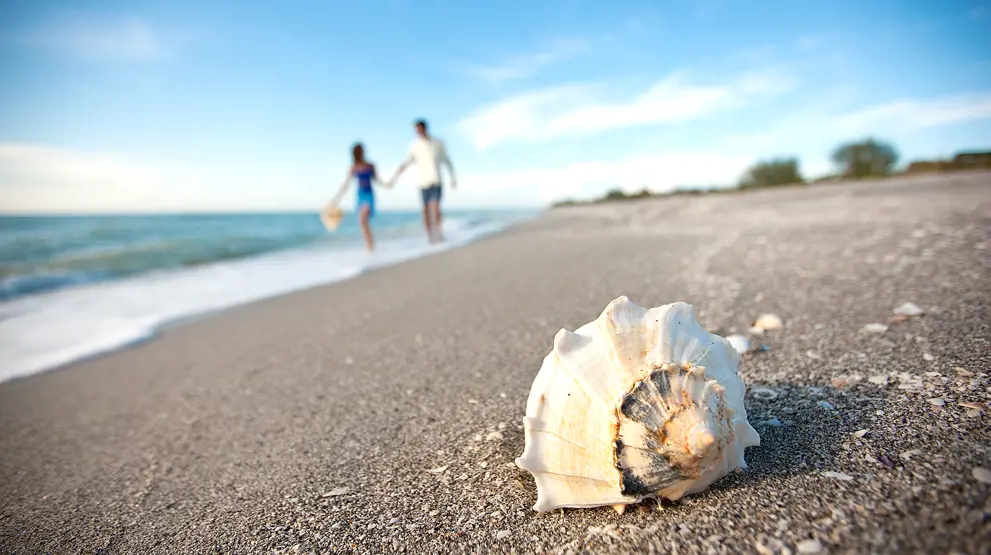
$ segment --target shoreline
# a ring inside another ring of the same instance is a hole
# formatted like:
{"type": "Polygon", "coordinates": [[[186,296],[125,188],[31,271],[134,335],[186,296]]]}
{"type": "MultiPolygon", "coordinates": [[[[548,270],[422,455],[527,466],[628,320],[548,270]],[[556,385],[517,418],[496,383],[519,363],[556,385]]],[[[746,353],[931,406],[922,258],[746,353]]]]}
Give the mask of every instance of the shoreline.
{"type": "MultiPolygon", "coordinates": [[[[154,340],[162,334],[191,322],[218,315],[237,307],[273,299],[314,288],[322,287],[358,278],[369,273],[414,260],[429,258],[443,252],[461,248],[505,232],[511,228],[540,217],[546,212],[539,212],[525,217],[518,217],[492,225],[482,227],[480,231],[466,239],[458,238],[442,245],[426,246],[410,255],[404,254],[391,259],[375,261],[360,268],[355,272],[332,277],[326,280],[286,290],[278,290],[215,308],[206,308],[166,318],[131,334],[132,338],[121,340],[111,346],[95,348],[83,354],[71,356],[67,360],[40,368],[0,375],[0,384],[31,377],[38,374],[56,371],[63,371],[79,363],[95,360],[121,350],[133,348],[154,340]]],[[[162,278],[174,277],[194,270],[190,268],[168,268],[118,279],[77,286],[11,299],[6,303],[30,303],[64,295],[108,288],[162,278]]],[[[222,260],[196,269],[208,270],[233,264],[243,264],[314,251],[311,247],[270,252],[240,259],[222,260]]]]}
{"type": "Polygon", "coordinates": [[[986,351],[991,295],[981,278],[991,274],[991,175],[948,186],[940,182],[869,185],[724,198],[656,199],[549,212],[463,247],[381,268],[351,279],[241,305],[169,329],[151,341],[58,370],[0,384],[0,546],[9,553],[68,552],[378,553],[529,552],[750,552],[779,542],[793,551],[814,541],[826,552],[984,552],[991,536],[984,503],[991,489],[974,469],[990,467],[991,358],[986,351]],[[774,389],[774,399],[746,393],[747,414],[762,442],[744,453],[749,467],[675,503],[643,502],[618,515],[609,507],[539,514],[531,510],[537,497],[533,478],[513,465],[525,445],[521,423],[531,384],[559,329],[577,330],[621,294],[642,306],[688,301],[704,328],[724,336],[769,311],[784,319],[784,328],[759,337],[771,350],[746,354],[738,369],[748,389],[774,389]],[[861,331],[868,323],[887,322],[895,307],[910,300],[926,313],[876,334],[861,331]]]}

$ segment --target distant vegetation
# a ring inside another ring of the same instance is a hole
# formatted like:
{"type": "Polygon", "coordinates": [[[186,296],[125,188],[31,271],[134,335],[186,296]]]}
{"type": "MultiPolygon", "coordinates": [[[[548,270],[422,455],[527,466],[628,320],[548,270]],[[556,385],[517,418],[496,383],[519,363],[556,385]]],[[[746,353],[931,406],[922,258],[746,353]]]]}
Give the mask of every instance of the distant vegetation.
{"type": "Polygon", "coordinates": [[[605,196],[588,201],[565,200],[554,205],[556,207],[619,201],[652,197],[662,197],[724,193],[754,189],[856,179],[877,178],[899,175],[981,169],[991,169],[991,152],[963,152],[948,160],[920,160],[909,163],[906,168],[899,172],[893,171],[900,157],[895,145],[871,137],[841,144],[830,155],[836,167],[835,173],[807,180],[801,174],[799,160],[794,157],[785,157],[759,161],[752,165],[734,186],[685,187],[662,193],[653,193],[646,187],[635,193],[626,193],[618,188],[610,190],[605,196]]]}
{"type": "Polygon", "coordinates": [[[869,138],[863,141],[843,144],[835,149],[831,157],[833,161],[841,170],[841,176],[848,178],[862,178],[888,175],[898,160],[898,154],[894,146],[869,138]]]}
{"type": "Polygon", "coordinates": [[[798,158],[785,158],[766,161],[760,161],[753,165],[744,175],[737,186],[742,189],[770,187],[784,185],[801,184],[805,182],[800,172],[798,158]]]}

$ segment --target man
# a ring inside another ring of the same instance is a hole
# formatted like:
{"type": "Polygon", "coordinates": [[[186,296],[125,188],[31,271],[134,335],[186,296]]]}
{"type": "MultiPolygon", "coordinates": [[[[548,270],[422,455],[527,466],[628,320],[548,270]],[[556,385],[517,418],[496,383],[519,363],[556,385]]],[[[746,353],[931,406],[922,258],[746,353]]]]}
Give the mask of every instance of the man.
{"type": "Polygon", "coordinates": [[[450,187],[456,189],[456,179],[453,165],[448,157],[444,143],[440,140],[429,135],[426,121],[421,119],[415,122],[416,139],[410,144],[408,156],[389,181],[388,186],[392,186],[406,168],[414,162],[419,168],[419,183],[423,204],[424,223],[430,243],[443,242],[444,240],[441,228],[441,219],[440,203],[442,190],[440,164],[446,165],[450,176],[450,187]]]}

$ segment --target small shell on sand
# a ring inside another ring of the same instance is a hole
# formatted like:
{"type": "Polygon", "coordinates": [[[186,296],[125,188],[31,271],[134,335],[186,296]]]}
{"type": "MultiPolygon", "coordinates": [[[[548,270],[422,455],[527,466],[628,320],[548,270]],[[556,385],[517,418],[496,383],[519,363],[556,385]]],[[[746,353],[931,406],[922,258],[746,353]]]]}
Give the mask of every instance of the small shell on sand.
{"type": "Polygon", "coordinates": [[[741,334],[731,334],[725,338],[738,353],[743,354],[750,350],[750,342],[749,338],[741,334]]]}
{"type": "Polygon", "coordinates": [[[972,476],[977,480],[982,483],[991,484],[991,470],[981,467],[974,467],[972,470],[972,476]]]}
{"type": "Polygon", "coordinates": [[[825,471],[821,474],[826,477],[840,480],[845,481],[853,480],[853,476],[848,475],[843,473],[832,471],[825,471]]]}
{"type": "Polygon", "coordinates": [[[879,323],[869,323],[862,327],[860,331],[867,333],[883,333],[887,331],[888,327],[887,325],[879,323]]]}
{"type": "Polygon", "coordinates": [[[924,452],[920,449],[913,449],[900,453],[899,455],[900,459],[908,461],[913,457],[921,454],[924,452]]]}
{"type": "Polygon", "coordinates": [[[799,554],[814,554],[822,552],[823,546],[818,540],[812,539],[808,539],[800,541],[796,545],[796,549],[799,554]]]}
{"type": "Polygon", "coordinates": [[[774,390],[769,388],[759,387],[751,388],[751,394],[756,398],[762,400],[770,400],[778,398],[778,393],[774,390]]]}
{"type": "Polygon", "coordinates": [[[915,304],[911,302],[906,302],[899,306],[894,309],[894,314],[903,316],[914,317],[922,315],[924,312],[920,307],[915,304]]]}
{"type": "Polygon", "coordinates": [[[783,327],[783,322],[781,318],[774,314],[767,313],[760,316],[757,319],[753,324],[753,327],[766,331],[778,330],[783,327]]]}
{"type": "Polygon", "coordinates": [[[865,436],[869,431],[866,429],[863,429],[856,431],[853,435],[858,438],[861,438],[865,436]]]}

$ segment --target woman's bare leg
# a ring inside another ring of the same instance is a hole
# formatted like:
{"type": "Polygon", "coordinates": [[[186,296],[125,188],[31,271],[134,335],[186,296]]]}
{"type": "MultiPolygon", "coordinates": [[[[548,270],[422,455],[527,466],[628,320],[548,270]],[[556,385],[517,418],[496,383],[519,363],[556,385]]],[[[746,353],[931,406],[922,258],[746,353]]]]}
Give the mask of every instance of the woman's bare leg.
{"type": "Polygon", "coordinates": [[[364,204],[360,210],[359,215],[359,219],[362,231],[366,244],[367,250],[370,252],[374,251],[374,240],[371,232],[369,223],[370,207],[364,204]]]}

